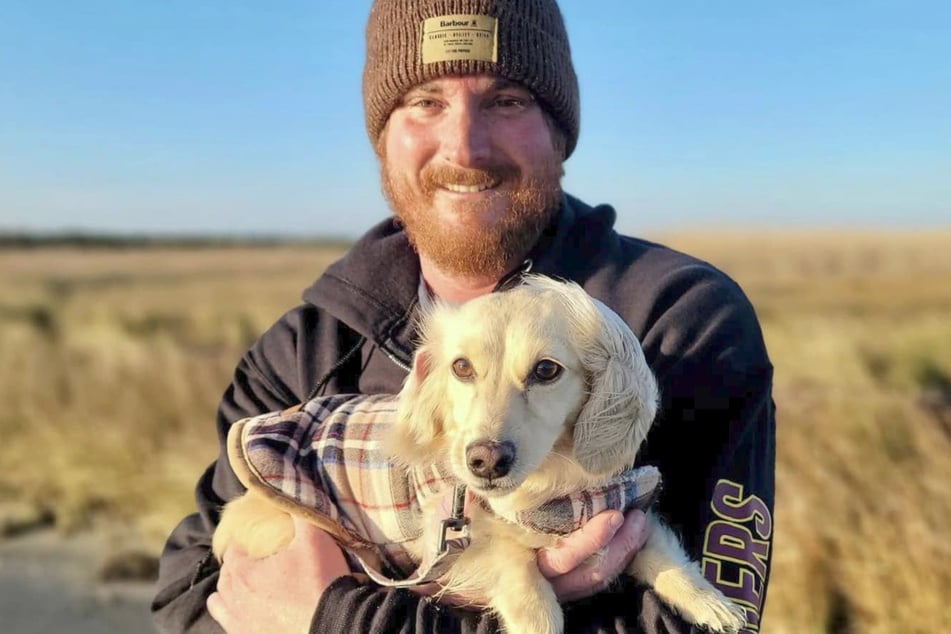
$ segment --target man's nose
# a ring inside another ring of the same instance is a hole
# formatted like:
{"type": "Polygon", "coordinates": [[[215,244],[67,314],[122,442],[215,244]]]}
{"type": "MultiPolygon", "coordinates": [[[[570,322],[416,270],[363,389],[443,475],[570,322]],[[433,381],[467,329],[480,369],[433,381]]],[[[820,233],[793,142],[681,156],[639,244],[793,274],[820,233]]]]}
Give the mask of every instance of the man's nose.
{"type": "Polygon", "coordinates": [[[440,140],[443,157],[448,163],[462,167],[478,167],[485,163],[490,154],[490,123],[484,115],[475,107],[465,105],[450,109],[440,131],[442,136],[440,140]]]}

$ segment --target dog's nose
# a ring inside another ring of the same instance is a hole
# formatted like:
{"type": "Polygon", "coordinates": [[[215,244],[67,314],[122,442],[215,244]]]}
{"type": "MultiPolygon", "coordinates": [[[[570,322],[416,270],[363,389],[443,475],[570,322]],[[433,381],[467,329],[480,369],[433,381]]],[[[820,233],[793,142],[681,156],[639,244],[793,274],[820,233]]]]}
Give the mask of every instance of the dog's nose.
{"type": "Polygon", "coordinates": [[[477,441],[470,444],[466,449],[466,456],[468,467],[471,473],[478,477],[494,479],[503,477],[509,473],[515,458],[515,445],[511,442],[477,441]]]}

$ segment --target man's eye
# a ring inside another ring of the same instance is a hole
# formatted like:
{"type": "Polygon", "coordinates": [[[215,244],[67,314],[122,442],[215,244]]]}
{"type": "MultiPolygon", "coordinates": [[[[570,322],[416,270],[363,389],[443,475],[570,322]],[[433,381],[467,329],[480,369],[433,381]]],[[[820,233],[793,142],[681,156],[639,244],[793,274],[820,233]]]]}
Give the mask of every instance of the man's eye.
{"type": "Polygon", "coordinates": [[[505,111],[522,110],[528,107],[531,103],[531,99],[512,96],[499,96],[494,99],[491,105],[492,108],[505,111]]]}
{"type": "Polygon", "coordinates": [[[413,98],[406,101],[403,105],[406,107],[423,110],[429,110],[438,108],[440,104],[436,100],[428,98],[424,98],[413,98]]]}

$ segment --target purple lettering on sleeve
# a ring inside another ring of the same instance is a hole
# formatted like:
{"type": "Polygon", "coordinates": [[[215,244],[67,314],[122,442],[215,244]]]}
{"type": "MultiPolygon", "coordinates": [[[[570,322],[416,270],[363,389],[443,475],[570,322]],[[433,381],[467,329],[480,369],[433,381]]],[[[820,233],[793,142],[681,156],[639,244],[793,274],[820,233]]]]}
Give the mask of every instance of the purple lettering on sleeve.
{"type": "Polygon", "coordinates": [[[753,496],[743,499],[743,486],[726,480],[720,480],[715,487],[712,504],[714,512],[725,520],[744,523],[755,518],[756,533],[762,539],[767,539],[771,536],[772,520],[768,507],[760,498],[753,496]]]}
{"type": "Polygon", "coordinates": [[[758,632],[763,598],[763,589],[767,575],[767,564],[771,547],[772,521],[768,506],[756,495],[744,496],[743,486],[726,480],[719,480],[714,489],[711,507],[717,517],[707,527],[705,535],[702,565],[704,576],[734,602],[745,609],[748,623],[744,632],[758,632]]]}
{"type": "Polygon", "coordinates": [[[706,552],[712,557],[740,564],[745,564],[753,569],[759,578],[765,578],[767,573],[767,560],[770,546],[768,542],[754,539],[750,530],[742,526],[723,521],[714,521],[708,526],[705,547],[706,552]]]}

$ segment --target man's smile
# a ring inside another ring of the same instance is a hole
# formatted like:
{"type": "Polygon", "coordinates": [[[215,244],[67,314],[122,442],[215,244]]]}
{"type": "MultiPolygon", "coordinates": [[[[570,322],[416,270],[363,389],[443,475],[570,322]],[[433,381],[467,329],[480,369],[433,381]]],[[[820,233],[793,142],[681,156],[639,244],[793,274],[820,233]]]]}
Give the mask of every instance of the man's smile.
{"type": "Polygon", "coordinates": [[[485,184],[473,185],[454,184],[446,183],[441,185],[442,188],[451,192],[464,194],[477,193],[491,189],[497,186],[499,182],[485,184]]]}

